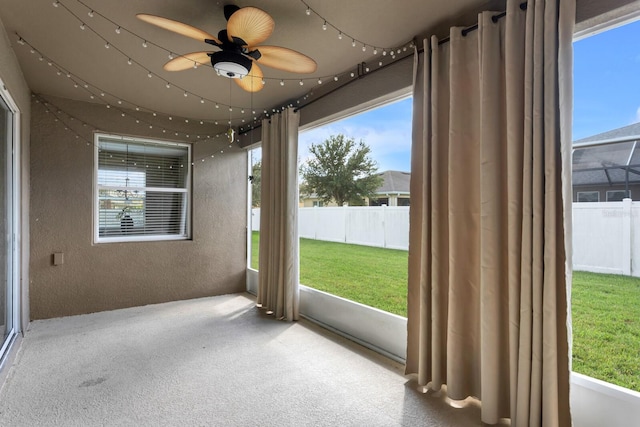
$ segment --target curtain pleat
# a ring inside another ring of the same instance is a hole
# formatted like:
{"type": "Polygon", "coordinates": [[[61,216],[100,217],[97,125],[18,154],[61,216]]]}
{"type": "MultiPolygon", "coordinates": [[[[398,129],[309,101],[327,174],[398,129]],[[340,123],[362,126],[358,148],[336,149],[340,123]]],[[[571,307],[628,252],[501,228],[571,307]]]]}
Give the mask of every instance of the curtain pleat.
{"type": "Polygon", "coordinates": [[[479,14],[478,30],[463,35],[462,28],[451,28],[448,43],[439,44],[437,37],[425,42],[425,52],[415,56],[409,267],[407,373],[416,373],[420,385],[437,390],[446,383],[448,397],[460,400],[472,395],[482,400],[482,422],[493,424],[501,418],[511,418],[513,426],[567,426],[571,424],[568,399],[569,367],[568,286],[570,275],[566,223],[569,217],[570,163],[571,92],[562,87],[571,84],[571,37],[575,5],[574,1],[532,0],[522,9],[518,2],[507,2],[506,18],[497,20],[493,11],[479,14]]]}
{"type": "Polygon", "coordinates": [[[290,108],[262,121],[261,217],[260,223],[259,280],[257,302],[259,306],[274,314],[276,318],[290,321],[299,319],[299,261],[297,208],[298,208],[298,177],[297,154],[299,115],[290,108]]]}

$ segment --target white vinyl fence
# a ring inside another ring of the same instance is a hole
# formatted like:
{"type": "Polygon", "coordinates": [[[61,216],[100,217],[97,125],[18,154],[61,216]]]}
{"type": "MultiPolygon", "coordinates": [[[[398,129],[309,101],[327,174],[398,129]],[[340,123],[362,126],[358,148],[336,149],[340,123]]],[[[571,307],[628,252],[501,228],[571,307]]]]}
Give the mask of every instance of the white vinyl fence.
{"type": "Polygon", "coordinates": [[[621,202],[579,203],[573,203],[573,262],[574,270],[629,275],[640,277],[640,202],[632,202],[629,198],[621,202]]]}
{"type": "MultiPolygon", "coordinates": [[[[409,207],[393,207],[381,206],[379,207],[321,207],[299,208],[298,223],[299,236],[305,238],[395,249],[408,250],[409,224],[409,207]]],[[[260,215],[260,208],[252,209],[252,231],[259,231],[260,215]]]]}
{"type": "MultiPolygon", "coordinates": [[[[574,270],[640,276],[640,203],[627,199],[623,202],[573,203],[573,262],[574,270]]],[[[299,209],[299,235],[304,238],[408,250],[409,220],[409,207],[386,207],[320,207],[299,209]]],[[[252,209],[252,231],[259,231],[260,209],[252,209]]]]}

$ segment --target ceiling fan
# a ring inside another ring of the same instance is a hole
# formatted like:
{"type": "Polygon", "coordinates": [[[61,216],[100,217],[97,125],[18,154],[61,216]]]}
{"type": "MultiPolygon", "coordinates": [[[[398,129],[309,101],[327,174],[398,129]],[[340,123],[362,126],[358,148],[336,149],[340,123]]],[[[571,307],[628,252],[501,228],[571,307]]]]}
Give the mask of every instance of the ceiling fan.
{"type": "Polygon", "coordinates": [[[316,61],[307,56],[294,50],[278,46],[258,45],[269,37],[273,31],[275,23],[271,16],[262,10],[254,7],[240,7],[233,5],[224,5],[224,14],[227,21],[227,28],[219,32],[217,37],[197,28],[181,22],[149,14],[136,14],[138,19],[162,28],[210,44],[222,50],[218,51],[204,51],[189,53],[171,60],[164,65],[166,71],[180,71],[211,62],[218,75],[233,79],[243,89],[250,92],[257,92],[263,88],[263,72],[258,64],[281,70],[297,73],[313,73],[317,67],[316,61]]]}

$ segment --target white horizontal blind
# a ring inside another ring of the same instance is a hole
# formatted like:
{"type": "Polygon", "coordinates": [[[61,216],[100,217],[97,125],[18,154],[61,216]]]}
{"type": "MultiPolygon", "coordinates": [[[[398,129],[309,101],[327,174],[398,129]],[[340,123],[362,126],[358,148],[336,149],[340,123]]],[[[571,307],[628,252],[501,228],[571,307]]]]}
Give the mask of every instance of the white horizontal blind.
{"type": "Polygon", "coordinates": [[[112,241],[174,239],[185,239],[189,237],[190,175],[190,146],[186,144],[141,140],[99,134],[97,146],[97,160],[96,187],[97,201],[95,225],[97,241],[112,241]]]}

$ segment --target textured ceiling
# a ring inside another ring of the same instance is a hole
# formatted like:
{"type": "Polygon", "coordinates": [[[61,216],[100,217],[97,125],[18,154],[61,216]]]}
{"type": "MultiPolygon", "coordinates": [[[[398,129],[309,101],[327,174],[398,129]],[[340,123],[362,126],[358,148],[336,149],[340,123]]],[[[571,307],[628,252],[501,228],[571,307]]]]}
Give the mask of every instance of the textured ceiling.
{"type": "Polygon", "coordinates": [[[383,48],[400,50],[402,55],[410,54],[409,44],[414,37],[453,24],[463,24],[461,16],[471,16],[486,5],[487,1],[473,0],[442,1],[438,0],[242,0],[231,2],[208,0],[122,0],[118,1],[80,0],[60,0],[56,8],[53,0],[0,0],[0,16],[30,88],[36,93],[121,106],[125,108],[211,121],[232,119],[234,126],[251,121],[253,116],[288,103],[303,103],[321,80],[324,87],[350,79],[352,71],[364,61],[370,70],[393,61],[390,54],[382,56],[383,48]],[[226,26],[222,6],[230,3],[261,8],[275,19],[275,31],[264,44],[282,46],[299,51],[313,58],[318,64],[317,71],[310,75],[299,75],[264,67],[265,85],[263,90],[252,95],[243,91],[227,78],[217,76],[210,65],[179,72],[167,72],[162,68],[171,53],[175,55],[208,49],[208,45],[152,26],[135,18],[136,13],[155,14],[192,25],[215,35],[226,26]],[[307,15],[307,5],[313,10],[307,15]],[[27,43],[19,43],[19,36],[27,43]],[[345,36],[338,38],[340,30],[345,36]],[[327,29],[322,29],[326,19],[327,29]]]}

